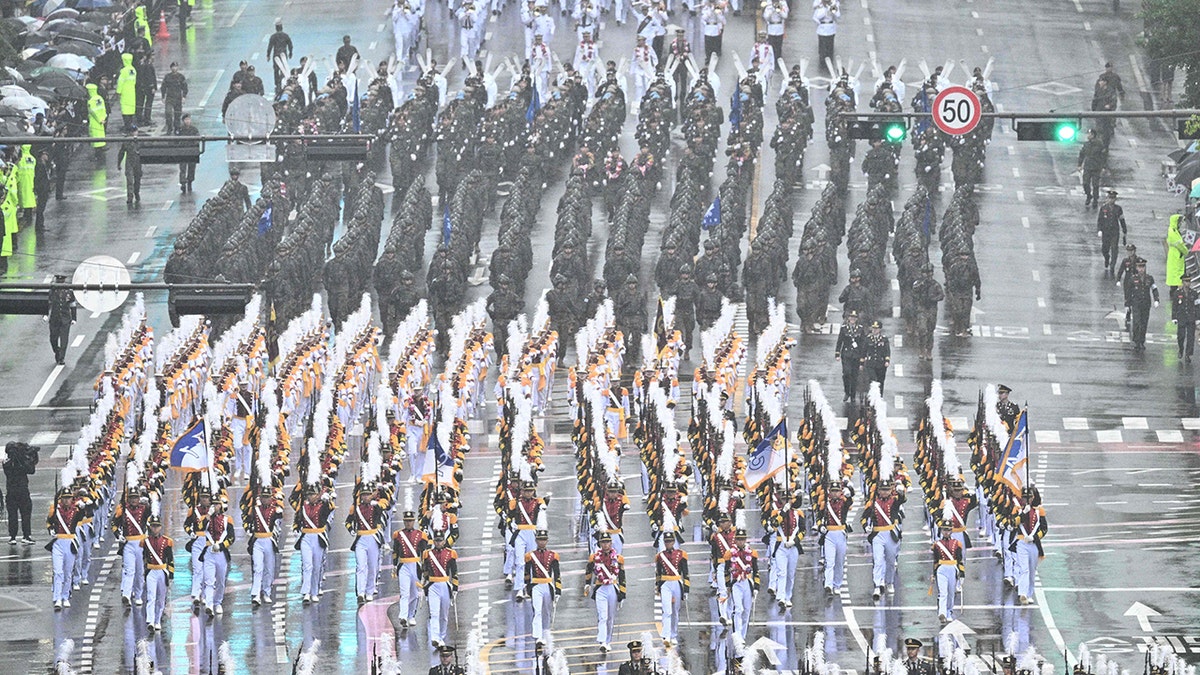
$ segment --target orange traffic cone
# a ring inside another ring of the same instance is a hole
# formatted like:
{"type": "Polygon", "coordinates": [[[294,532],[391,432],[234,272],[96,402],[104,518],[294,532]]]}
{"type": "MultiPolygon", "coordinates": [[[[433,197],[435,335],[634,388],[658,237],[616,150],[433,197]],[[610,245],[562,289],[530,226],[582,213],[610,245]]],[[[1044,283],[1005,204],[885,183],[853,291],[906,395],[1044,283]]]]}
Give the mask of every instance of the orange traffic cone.
{"type": "Polygon", "coordinates": [[[170,35],[165,17],[165,11],[160,11],[160,24],[157,32],[156,37],[161,39],[170,38],[170,35]]]}

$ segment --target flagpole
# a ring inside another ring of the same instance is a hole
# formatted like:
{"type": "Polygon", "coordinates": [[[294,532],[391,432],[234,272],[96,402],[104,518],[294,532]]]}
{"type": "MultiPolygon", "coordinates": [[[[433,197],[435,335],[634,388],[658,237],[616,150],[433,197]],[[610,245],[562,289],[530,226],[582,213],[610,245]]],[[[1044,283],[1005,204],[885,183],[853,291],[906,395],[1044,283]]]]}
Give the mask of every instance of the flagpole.
{"type": "Polygon", "coordinates": [[[1026,400],[1023,411],[1025,419],[1025,428],[1024,437],[1022,440],[1025,446],[1026,459],[1025,474],[1025,480],[1024,485],[1028,487],[1030,484],[1030,465],[1032,461],[1032,456],[1031,447],[1029,443],[1029,424],[1027,402],[1026,400]]]}

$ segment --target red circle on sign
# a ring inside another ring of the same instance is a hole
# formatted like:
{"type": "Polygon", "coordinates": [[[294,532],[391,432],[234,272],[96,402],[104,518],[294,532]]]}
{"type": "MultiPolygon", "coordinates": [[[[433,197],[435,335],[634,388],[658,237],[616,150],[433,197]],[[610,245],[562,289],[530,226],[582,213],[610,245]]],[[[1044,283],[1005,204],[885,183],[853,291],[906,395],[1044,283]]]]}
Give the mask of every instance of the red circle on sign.
{"type": "Polygon", "coordinates": [[[980,121],[982,112],[981,102],[976,94],[968,88],[961,86],[950,86],[938,93],[933,102],[932,118],[935,126],[943,132],[953,135],[963,135],[973,131],[980,121]]]}

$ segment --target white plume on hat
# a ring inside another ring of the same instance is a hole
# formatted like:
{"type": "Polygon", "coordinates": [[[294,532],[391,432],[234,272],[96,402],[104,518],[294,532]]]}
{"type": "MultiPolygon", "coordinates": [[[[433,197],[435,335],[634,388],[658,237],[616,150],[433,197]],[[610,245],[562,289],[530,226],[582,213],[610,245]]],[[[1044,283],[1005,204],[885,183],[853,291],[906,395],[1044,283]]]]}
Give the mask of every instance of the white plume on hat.
{"type": "Polygon", "coordinates": [[[1001,448],[1007,447],[1008,439],[1008,433],[1006,428],[1003,424],[996,408],[998,401],[998,396],[995,385],[991,384],[987,384],[984,389],[984,407],[985,413],[984,420],[987,428],[993,435],[1001,448]]]}
{"type": "Polygon", "coordinates": [[[929,428],[936,445],[942,451],[943,465],[950,476],[958,476],[962,470],[956,451],[956,441],[953,434],[946,429],[943,413],[944,396],[941,381],[934,379],[931,385],[931,393],[927,401],[929,408],[929,428]]]}
{"type": "Polygon", "coordinates": [[[894,462],[899,453],[896,438],[890,427],[887,416],[887,405],[882,397],[880,384],[876,382],[871,382],[868,396],[868,403],[875,412],[875,422],[881,438],[881,455],[878,470],[881,479],[891,479],[893,475],[894,462]]]}

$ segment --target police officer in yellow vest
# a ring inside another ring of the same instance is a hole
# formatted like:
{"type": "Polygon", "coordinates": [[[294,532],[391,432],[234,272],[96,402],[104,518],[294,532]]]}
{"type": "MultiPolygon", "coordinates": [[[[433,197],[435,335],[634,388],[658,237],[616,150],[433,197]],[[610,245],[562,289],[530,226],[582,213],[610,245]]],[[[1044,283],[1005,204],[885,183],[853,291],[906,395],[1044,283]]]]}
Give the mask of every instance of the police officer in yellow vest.
{"type": "Polygon", "coordinates": [[[37,161],[32,154],[30,145],[22,145],[16,171],[19,206],[21,210],[21,216],[24,225],[28,226],[31,222],[38,203],[34,188],[34,183],[37,161]]]}
{"type": "MultiPolygon", "coordinates": [[[[136,88],[137,74],[136,69],[133,65],[133,56],[130,52],[121,55],[123,65],[119,73],[116,87],[119,98],[120,109],[123,117],[123,130],[128,133],[136,121],[136,88]]],[[[138,9],[144,12],[144,8],[139,7],[138,9]]]]}

